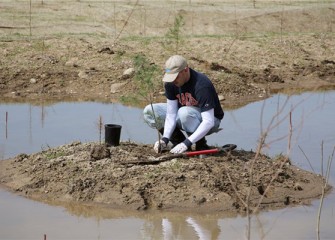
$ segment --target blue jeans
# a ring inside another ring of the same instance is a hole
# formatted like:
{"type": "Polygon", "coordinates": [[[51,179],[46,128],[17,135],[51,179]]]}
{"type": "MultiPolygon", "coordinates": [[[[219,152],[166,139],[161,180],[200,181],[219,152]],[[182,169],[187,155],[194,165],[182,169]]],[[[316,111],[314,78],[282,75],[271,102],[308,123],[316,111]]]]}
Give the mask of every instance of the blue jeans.
{"type": "MultiPolygon", "coordinates": [[[[186,132],[187,133],[191,134],[196,131],[196,130],[202,121],[201,113],[200,108],[191,106],[184,106],[178,109],[176,127],[186,132]]],[[[145,107],[143,111],[144,120],[151,128],[160,129],[164,128],[165,121],[167,109],[167,103],[157,103],[155,104],[150,104],[145,107]],[[153,114],[154,110],[155,116],[153,114]],[[152,110],[153,107],[153,111],[152,110]]],[[[221,130],[219,127],[222,120],[215,118],[215,122],[214,127],[206,134],[209,135],[221,130]]]]}

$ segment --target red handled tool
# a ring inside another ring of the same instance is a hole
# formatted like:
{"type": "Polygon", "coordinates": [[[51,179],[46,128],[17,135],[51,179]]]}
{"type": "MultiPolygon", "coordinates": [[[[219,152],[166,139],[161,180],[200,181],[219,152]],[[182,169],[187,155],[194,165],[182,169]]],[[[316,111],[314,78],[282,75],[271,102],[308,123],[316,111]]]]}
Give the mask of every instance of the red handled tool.
{"type": "MultiPolygon", "coordinates": [[[[182,153],[182,156],[185,157],[190,157],[199,155],[214,154],[214,153],[227,152],[234,150],[237,146],[234,144],[227,144],[219,148],[204,150],[194,151],[182,153]]],[[[180,154],[175,154],[178,155],[180,154]]]]}
{"type": "Polygon", "coordinates": [[[131,164],[142,165],[155,164],[177,158],[186,158],[194,156],[211,154],[220,153],[222,152],[225,153],[229,152],[233,150],[238,146],[234,144],[227,144],[219,148],[204,150],[194,151],[177,154],[172,154],[161,156],[161,157],[150,160],[140,160],[128,162],[125,162],[125,164],[131,164]]]}

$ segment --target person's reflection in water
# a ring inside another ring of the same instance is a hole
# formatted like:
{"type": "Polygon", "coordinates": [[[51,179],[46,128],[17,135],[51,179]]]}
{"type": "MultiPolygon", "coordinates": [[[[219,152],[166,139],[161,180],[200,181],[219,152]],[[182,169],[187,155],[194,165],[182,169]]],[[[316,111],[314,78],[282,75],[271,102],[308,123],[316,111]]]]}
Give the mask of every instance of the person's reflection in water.
{"type": "Polygon", "coordinates": [[[181,239],[196,239],[195,236],[200,240],[213,240],[217,239],[220,233],[220,229],[217,223],[217,218],[209,218],[205,219],[198,217],[199,218],[192,217],[188,217],[184,221],[180,221],[172,222],[167,218],[162,218],[162,224],[163,238],[164,240],[181,239]]]}

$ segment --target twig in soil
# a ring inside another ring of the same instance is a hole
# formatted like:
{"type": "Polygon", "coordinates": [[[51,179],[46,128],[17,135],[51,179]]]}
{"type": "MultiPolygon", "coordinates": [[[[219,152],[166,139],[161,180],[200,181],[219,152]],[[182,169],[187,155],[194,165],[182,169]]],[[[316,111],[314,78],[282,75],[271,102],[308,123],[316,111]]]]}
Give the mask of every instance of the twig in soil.
{"type": "Polygon", "coordinates": [[[308,162],[310,167],[314,174],[315,174],[314,168],[312,166],[310,161],[309,160],[309,159],[301,147],[298,145],[299,148],[302,152],[308,162]]]}
{"type": "Polygon", "coordinates": [[[230,175],[227,170],[226,167],[225,167],[228,178],[233,189],[236,195],[241,202],[241,204],[242,202],[244,206],[247,207],[247,203],[241,198],[234,184],[233,183],[232,179],[231,179],[230,175]]]}
{"type": "MultiPolygon", "coordinates": [[[[334,155],[335,151],[335,147],[334,145],[333,151],[331,156],[328,160],[327,167],[326,171],[325,182],[322,186],[322,195],[321,193],[320,203],[318,211],[317,220],[317,239],[320,240],[320,226],[321,212],[323,205],[324,198],[325,194],[325,190],[328,184],[329,178],[330,170],[334,155]]],[[[323,148],[323,141],[322,143],[322,150],[323,148]]]]}
{"type": "MultiPolygon", "coordinates": [[[[247,239],[251,239],[251,213],[256,213],[258,210],[266,194],[274,180],[278,177],[279,171],[276,172],[272,177],[269,183],[263,193],[256,207],[251,212],[250,205],[251,192],[254,181],[253,177],[254,169],[254,165],[260,154],[263,147],[266,146],[266,140],[269,132],[282,123],[286,119],[289,117],[288,152],[287,157],[289,154],[291,146],[292,129],[292,112],[298,105],[302,103],[302,101],[292,107],[289,113],[285,115],[281,119],[277,119],[283,111],[284,111],[285,107],[288,104],[289,96],[285,101],[283,105],[271,119],[264,132],[263,129],[263,122],[261,117],[260,121],[261,129],[259,144],[258,144],[255,156],[251,161],[250,170],[249,169],[250,184],[248,192],[246,198],[246,206],[247,204],[246,210],[248,223],[247,228],[247,239]],[[276,119],[278,120],[275,122],[276,119]]],[[[281,170],[288,161],[288,157],[281,164],[278,170],[281,170]]],[[[261,116],[262,116],[265,108],[265,101],[261,110],[261,116]]]]}
{"type": "Polygon", "coordinates": [[[103,124],[104,126],[103,121],[103,119],[101,115],[100,114],[98,120],[96,124],[99,132],[99,142],[101,145],[102,141],[102,134],[103,124]]]}
{"type": "Polygon", "coordinates": [[[6,116],[5,123],[6,121],[5,127],[6,125],[5,129],[6,127],[5,134],[6,140],[8,137],[8,113],[6,110],[6,116]]]}
{"type": "Polygon", "coordinates": [[[138,4],[139,0],[137,0],[135,3],[135,4],[132,9],[127,18],[122,28],[119,33],[114,40],[114,43],[116,43],[122,33],[129,22],[130,17],[131,17],[134,12],[136,7],[138,4]]]}
{"type": "Polygon", "coordinates": [[[141,159],[134,161],[124,162],[121,164],[126,165],[154,165],[177,158],[183,158],[187,157],[183,154],[174,154],[170,155],[166,155],[158,158],[151,159],[153,160],[141,160],[141,159]]]}
{"type": "Polygon", "coordinates": [[[285,158],[281,163],[278,169],[274,175],[272,177],[269,183],[265,189],[259,200],[257,205],[254,209],[253,211],[255,214],[258,210],[261,204],[269,189],[272,184],[277,178],[280,172],[283,168],[285,164],[289,162],[289,157],[288,157],[291,150],[291,141],[293,129],[292,126],[292,112],[290,112],[289,117],[289,129],[288,148],[288,152],[286,157],[285,158]]]}

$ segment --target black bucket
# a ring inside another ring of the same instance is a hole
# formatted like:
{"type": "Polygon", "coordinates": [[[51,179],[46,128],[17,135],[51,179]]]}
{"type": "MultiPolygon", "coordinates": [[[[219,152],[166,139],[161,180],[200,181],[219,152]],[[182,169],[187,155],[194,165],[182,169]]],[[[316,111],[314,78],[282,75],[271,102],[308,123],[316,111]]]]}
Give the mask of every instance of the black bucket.
{"type": "Polygon", "coordinates": [[[118,146],[120,142],[121,129],[122,127],[121,125],[113,124],[105,124],[105,145],[108,146],[118,146]]]}

